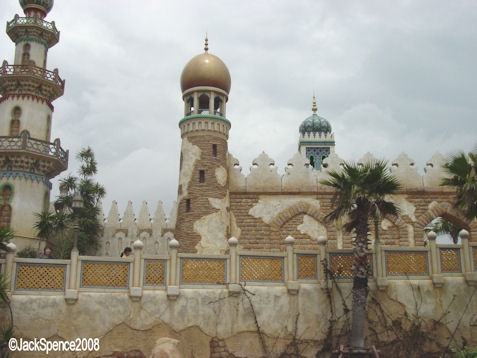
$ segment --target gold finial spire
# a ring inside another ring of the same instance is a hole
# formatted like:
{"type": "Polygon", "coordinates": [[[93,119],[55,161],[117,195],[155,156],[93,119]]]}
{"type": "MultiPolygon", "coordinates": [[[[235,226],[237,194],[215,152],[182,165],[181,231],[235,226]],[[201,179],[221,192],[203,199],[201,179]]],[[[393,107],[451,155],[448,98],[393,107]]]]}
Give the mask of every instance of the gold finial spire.
{"type": "Polygon", "coordinates": [[[206,32],[205,43],[204,49],[206,53],[207,51],[208,53],[208,37],[206,32]]]}
{"type": "Polygon", "coordinates": [[[317,108],[315,94],[313,94],[313,104],[312,108],[313,114],[316,114],[317,110],[317,108]]]}

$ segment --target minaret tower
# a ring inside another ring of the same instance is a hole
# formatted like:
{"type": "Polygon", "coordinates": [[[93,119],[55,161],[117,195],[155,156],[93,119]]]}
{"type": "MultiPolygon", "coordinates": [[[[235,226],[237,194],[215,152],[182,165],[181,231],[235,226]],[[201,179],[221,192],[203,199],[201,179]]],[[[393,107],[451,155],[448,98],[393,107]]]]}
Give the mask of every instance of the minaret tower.
{"type": "Polygon", "coordinates": [[[334,153],[335,145],[334,136],[331,125],[327,119],[317,115],[317,108],[315,96],[313,96],[312,115],[303,121],[299,128],[299,132],[300,134],[298,148],[300,152],[304,156],[309,160],[311,166],[316,170],[320,170],[323,160],[332,153],[334,153]]]}
{"type": "Polygon", "coordinates": [[[65,82],[59,77],[57,68],[52,71],[46,69],[48,49],[59,41],[59,33],[54,23],[43,20],[53,5],[53,0],[19,0],[26,17],[16,16],[7,23],[7,34],[15,44],[14,64],[9,64],[5,60],[0,68],[0,190],[1,197],[0,208],[0,226],[9,227],[14,231],[16,244],[21,247],[33,244],[36,239],[36,232],[33,227],[35,220],[35,214],[48,208],[51,185],[49,180],[68,168],[68,152],[61,148],[59,139],[50,140],[53,107],[52,102],[63,95],[65,82]]]}
{"type": "Polygon", "coordinates": [[[182,140],[178,196],[178,206],[175,237],[180,243],[179,250],[183,252],[217,253],[226,251],[229,230],[229,204],[227,166],[228,148],[227,141],[231,124],[226,118],[226,105],[231,85],[231,77],[226,65],[216,56],[209,53],[208,41],[206,37],[204,51],[205,52],[192,58],[185,67],[181,76],[182,97],[184,102],[184,117],[179,123],[182,140]]]}

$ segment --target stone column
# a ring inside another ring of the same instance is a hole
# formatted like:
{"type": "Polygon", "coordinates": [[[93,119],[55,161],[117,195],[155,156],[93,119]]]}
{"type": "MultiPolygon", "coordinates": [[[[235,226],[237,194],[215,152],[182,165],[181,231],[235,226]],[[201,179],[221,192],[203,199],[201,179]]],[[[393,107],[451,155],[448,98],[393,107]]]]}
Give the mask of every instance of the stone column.
{"type": "Polygon", "coordinates": [[[322,289],[325,289],[330,287],[330,283],[326,278],[325,272],[323,266],[324,260],[327,260],[327,254],[326,250],[327,238],[325,237],[319,237],[318,239],[319,251],[320,251],[318,269],[318,279],[320,280],[322,289]]]}
{"type": "Polygon", "coordinates": [[[469,232],[463,228],[459,233],[459,235],[461,242],[462,271],[468,284],[472,286],[477,286],[477,272],[473,272],[472,263],[473,262],[472,257],[472,252],[468,241],[469,237],[469,232]]]}
{"type": "Polygon", "coordinates": [[[442,287],[444,283],[443,277],[440,270],[439,258],[439,254],[436,242],[437,235],[434,231],[430,231],[427,236],[429,243],[430,262],[431,276],[433,282],[435,287],[442,287]]]}
{"type": "Polygon", "coordinates": [[[170,268],[169,273],[170,271],[167,290],[167,295],[169,299],[174,300],[178,297],[179,293],[178,274],[179,274],[177,264],[177,259],[178,253],[179,243],[176,239],[172,239],[169,243],[170,257],[170,268]]]}
{"type": "Polygon", "coordinates": [[[228,241],[229,246],[230,262],[230,274],[229,293],[232,295],[236,295],[240,294],[241,290],[238,279],[238,254],[237,249],[238,241],[236,237],[231,237],[228,241]]]}
{"type": "Polygon", "coordinates": [[[132,287],[130,287],[130,296],[133,301],[139,301],[142,296],[141,275],[141,271],[142,252],[144,245],[142,241],[138,239],[133,244],[134,253],[133,264],[133,280],[132,287]]]}
{"type": "Polygon", "coordinates": [[[69,275],[68,286],[65,292],[65,300],[68,304],[72,304],[76,302],[78,298],[78,289],[76,285],[76,281],[78,269],[79,253],[77,247],[74,247],[71,252],[70,264],[69,275]]]}
{"type": "Polygon", "coordinates": [[[15,273],[13,269],[14,267],[14,259],[17,248],[15,244],[13,243],[9,243],[5,246],[7,246],[6,262],[5,271],[5,277],[8,282],[7,289],[7,290],[12,291],[13,291],[14,287],[15,277],[15,273]]]}
{"type": "Polygon", "coordinates": [[[211,115],[215,115],[214,108],[214,93],[215,92],[211,91],[209,93],[209,114],[211,115]]]}
{"type": "Polygon", "coordinates": [[[287,266],[286,275],[288,292],[291,294],[297,294],[299,290],[299,285],[296,279],[295,264],[293,248],[294,247],[295,239],[291,236],[285,237],[286,251],[287,255],[286,258],[287,266]]]}

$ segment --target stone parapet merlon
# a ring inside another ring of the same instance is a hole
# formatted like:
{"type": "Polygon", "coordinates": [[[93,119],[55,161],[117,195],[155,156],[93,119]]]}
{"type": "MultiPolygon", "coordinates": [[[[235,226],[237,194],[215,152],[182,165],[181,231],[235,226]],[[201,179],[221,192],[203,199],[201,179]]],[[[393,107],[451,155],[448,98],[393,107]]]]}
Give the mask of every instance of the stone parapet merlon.
{"type": "Polygon", "coordinates": [[[175,217],[177,208],[175,202],[168,219],[166,216],[163,207],[162,201],[159,201],[153,216],[151,217],[147,201],[143,201],[138,216],[135,215],[132,201],[128,201],[124,214],[120,216],[117,202],[113,201],[107,217],[105,218],[101,201],[99,205],[98,221],[103,223],[103,234],[100,240],[100,248],[98,252],[99,255],[118,257],[122,251],[127,246],[132,246],[135,240],[140,239],[144,244],[144,252],[147,254],[166,254],[168,251],[168,242],[174,238],[175,217]]]}
{"type": "MultiPolygon", "coordinates": [[[[230,191],[235,192],[307,192],[332,190],[320,183],[329,177],[328,173],[332,171],[339,171],[345,161],[335,153],[324,159],[323,166],[320,170],[314,170],[310,165],[308,159],[297,153],[288,161],[283,174],[279,173],[275,161],[263,152],[253,161],[248,175],[243,174],[239,161],[229,154],[229,175],[230,191]]],[[[447,190],[452,189],[439,186],[442,180],[447,176],[443,166],[447,161],[438,151],[427,161],[422,176],[418,171],[413,160],[405,153],[401,153],[395,160],[391,161],[390,171],[401,183],[403,190],[447,190]]],[[[361,159],[357,161],[358,165],[379,160],[370,153],[366,153],[361,159]]]]}

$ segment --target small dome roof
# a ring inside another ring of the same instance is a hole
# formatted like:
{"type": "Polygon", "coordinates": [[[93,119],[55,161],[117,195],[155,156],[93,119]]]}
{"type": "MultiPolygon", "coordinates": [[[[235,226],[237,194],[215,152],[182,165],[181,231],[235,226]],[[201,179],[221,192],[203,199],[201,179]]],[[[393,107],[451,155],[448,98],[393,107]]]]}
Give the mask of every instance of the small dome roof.
{"type": "Polygon", "coordinates": [[[33,8],[38,9],[45,12],[46,15],[53,7],[54,0],[19,0],[19,2],[24,11],[29,8],[33,8]]]}
{"type": "Polygon", "coordinates": [[[305,119],[302,123],[299,128],[299,132],[303,135],[306,133],[311,134],[327,134],[331,133],[332,129],[331,125],[328,120],[323,117],[316,115],[317,109],[315,96],[313,96],[313,104],[312,108],[313,114],[309,117],[305,119]]]}
{"type": "Polygon", "coordinates": [[[183,69],[181,77],[181,86],[182,92],[194,87],[203,86],[215,87],[223,90],[228,93],[229,93],[231,86],[231,77],[227,67],[219,57],[208,53],[207,39],[206,38],[205,52],[192,58],[183,69]]]}
{"type": "Polygon", "coordinates": [[[303,121],[299,128],[300,133],[303,134],[307,133],[312,134],[317,134],[315,133],[323,134],[327,134],[331,133],[332,129],[331,125],[328,120],[314,113],[314,114],[307,118],[303,121]]]}

